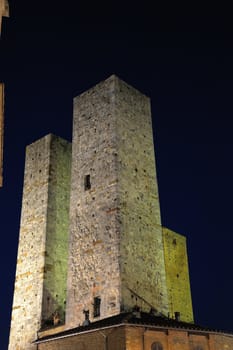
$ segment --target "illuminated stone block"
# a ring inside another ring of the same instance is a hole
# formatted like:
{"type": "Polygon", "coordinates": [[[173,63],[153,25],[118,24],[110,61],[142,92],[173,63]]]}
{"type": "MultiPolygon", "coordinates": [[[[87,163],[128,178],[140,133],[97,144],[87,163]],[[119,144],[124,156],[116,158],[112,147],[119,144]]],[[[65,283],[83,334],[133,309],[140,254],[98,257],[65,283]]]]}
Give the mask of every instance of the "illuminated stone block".
{"type": "Polygon", "coordinates": [[[1,27],[2,21],[2,17],[9,17],[9,5],[8,0],[0,0],[0,35],[1,33],[1,27]]]}
{"type": "Polygon", "coordinates": [[[46,326],[64,322],[65,312],[68,244],[68,225],[70,174],[71,144],[53,135],[48,135],[28,146],[26,150],[26,157],[22,208],[15,285],[10,336],[9,350],[27,350],[34,349],[32,342],[36,339],[38,330],[46,326]]]}
{"type": "Polygon", "coordinates": [[[189,322],[193,322],[193,317],[192,302],[189,276],[188,259],[186,247],[186,237],[166,228],[163,228],[164,251],[166,272],[166,279],[168,295],[169,309],[169,314],[171,318],[175,318],[175,312],[180,314],[176,314],[182,321],[189,322]]]}

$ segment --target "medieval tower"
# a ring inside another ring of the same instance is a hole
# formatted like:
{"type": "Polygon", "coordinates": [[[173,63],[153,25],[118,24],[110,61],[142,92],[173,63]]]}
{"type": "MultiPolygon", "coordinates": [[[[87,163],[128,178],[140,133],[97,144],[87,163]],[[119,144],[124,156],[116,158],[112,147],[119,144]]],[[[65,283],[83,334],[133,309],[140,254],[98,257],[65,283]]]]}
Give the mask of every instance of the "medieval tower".
{"type": "Polygon", "coordinates": [[[70,164],[71,144],[52,135],[49,135],[27,147],[21,219],[14,298],[13,303],[9,349],[13,350],[33,349],[32,342],[41,326],[49,317],[55,309],[59,311],[63,318],[66,294],[67,261],[68,251],[68,226],[70,175],[70,164]]]}
{"type": "Polygon", "coordinates": [[[185,237],[162,227],[156,173],[149,98],[113,75],[107,79],[74,99],[74,110],[72,151],[69,143],[53,135],[48,135],[27,147],[18,255],[10,337],[9,350],[36,350],[35,342],[39,332],[52,327],[54,332],[66,331],[86,324],[93,323],[135,310],[173,319],[175,314],[179,313],[181,321],[193,323],[192,308],[185,237]]]}

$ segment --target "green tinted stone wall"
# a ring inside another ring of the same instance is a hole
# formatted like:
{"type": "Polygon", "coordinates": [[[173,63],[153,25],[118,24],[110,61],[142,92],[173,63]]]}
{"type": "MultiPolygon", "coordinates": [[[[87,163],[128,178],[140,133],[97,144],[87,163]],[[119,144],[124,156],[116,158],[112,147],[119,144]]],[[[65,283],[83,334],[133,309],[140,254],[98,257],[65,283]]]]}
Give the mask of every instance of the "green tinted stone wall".
{"type": "Polygon", "coordinates": [[[67,251],[68,223],[69,190],[70,164],[71,148],[69,143],[53,135],[47,135],[26,148],[26,156],[20,230],[14,295],[10,336],[9,350],[29,350],[34,349],[33,341],[37,338],[37,332],[43,324],[43,320],[48,318],[55,307],[59,308],[63,303],[65,298],[64,291],[66,287],[67,251]],[[45,308],[45,301],[49,294],[54,305],[48,313],[45,308]]]}
{"type": "Polygon", "coordinates": [[[154,149],[151,118],[150,103],[149,98],[117,78],[115,84],[115,109],[117,125],[117,146],[118,156],[117,160],[118,174],[118,193],[120,204],[119,222],[120,226],[120,261],[121,271],[122,305],[123,309],[130,309],[136,304],[148,312],[152,307],[166,315],[167,311],[167,296],[163,246],[158,189],[156,175],[154,149]]]}
{"type": "Polygon", "coordinates": [[[164,252],[165,256],[166,276],[168,294],[169,306],[169,314],[171,318],[175,318],[174,317],[175,312],[180,312],[180,320],[187,322],[193,322],[193,317],[192,302],[189,277],[188,259],[186,245],[186,237],[166,228],[163,228],[163,232],[164,252]]]}
{"type": "Polygon", "coordinates": [[[64,323],[65,315],[67,278],[68,256],[69,213],[70,189],[71,163],[71,144],[66,141],[54,136],[51,141],[51,149],[49,175],[48,200],[48,209],[47,214],[45,264],[44,277],[42,322],[52,318],[50,317],[57,311],[60,321],[64,323]]]}

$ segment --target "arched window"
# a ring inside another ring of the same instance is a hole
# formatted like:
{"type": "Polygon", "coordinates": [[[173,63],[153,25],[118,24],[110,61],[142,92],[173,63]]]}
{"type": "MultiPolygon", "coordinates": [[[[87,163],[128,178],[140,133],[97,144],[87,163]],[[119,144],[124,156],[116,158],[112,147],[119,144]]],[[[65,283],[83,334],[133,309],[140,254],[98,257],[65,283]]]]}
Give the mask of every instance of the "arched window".
{"type": "Polygon", "coordinates": [[[151,346],[151,350],[163,350],[163,347],[161,343],[159,342],[154,342],[151,346]]]}

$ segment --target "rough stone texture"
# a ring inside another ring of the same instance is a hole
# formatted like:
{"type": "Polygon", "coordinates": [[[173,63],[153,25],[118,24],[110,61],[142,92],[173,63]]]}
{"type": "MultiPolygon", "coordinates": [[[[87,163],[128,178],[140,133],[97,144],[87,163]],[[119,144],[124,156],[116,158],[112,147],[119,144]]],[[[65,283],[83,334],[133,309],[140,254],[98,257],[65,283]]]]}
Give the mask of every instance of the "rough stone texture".
{"type": "Polygon", "coordinates": [[[44,276],[43,295],[43,305],[42,322],[50,317],[54,311],[58,312],[60,320],[64,322],[65,318],[66,291],[67,283],[68,242],[69,222],[70,179],[71,169],[71,144],[66,141],[59,138],[53,137],[51,140],[50,167],[48,194],[48,206],[46,243],[45,262],[44,276]]]}
{"type": "Polygon", "coordinates": [[[4,84],[0,83],[0,187],[2,187],[3,181],[3,145],[4,127],[4,84]]]}
{"type": "Polygon", "coordinates": [[[91,332],[87,334],[82,334],[82,335],[65,338],[48,342],[42,343],[38,345],[38,350],[77,350],[88,350],[86,349],[95,350],[99,349],[104,350],[121,350],[125,349],[125,327],[118,327],[114,328],[104,329],[100,331],[91,332]]]}
{"type": "Polygon", "coordinates": [[[101,297],[100,318],[104,318],[128,309],[138,303],[142,309],[147,310],[152,307],[167,315],[168,309],[162,233],[156,177],[150,108],[150,102],[148,98],[116,77],[112,75],[110,78],[74,99],[74,113],[71,192],[70,212],[71,230],[69,254],[68,288],[66,321],[67,327],[76,326],[84,321],[83,309],[90,309],[90,319],[93,320],[93,297],[101,297]],[[91,189],[85,190],[85,177],[90,174],[91,189]]]}
{"type": "Polygon", "coordinates": [[[119,216],[120,232],[120,255],[122,303],[121,307],[127,310],[138,304],[142,310],[149,311],[151,307],[167,315],[167,296],[162,235],[158,189],[156,177],[155,160],[151,118],[150,99],[119,79],[115,79],[115,104],[118,157],[117,158],[119,202],[120,208],[119,216]]]}
{"type": "Polygon", "coordinates": [[[64,303],[66,296],[67,262],[68,248],[68,224],[70,176],[71,145],[66,141],[52,135],[48,135],[27,147],[24,182],[23,196],[16,276],[11,326],[9,350],[28,350],[36,348],[30,343],[37,338],[37,332],[54,311],[58,309],[64,319],[64,303]]]}
{"type": "Polygon", "coordinates": [[[9,5],[8,0],[0,0],[0,35],[1,35],[2,19],[2,17],[9,17],[9,5]]]}
{"type": "Polygon", "coordinates": [[[163,350],[233,350],[233,335],[229,335],[207,332],[190,331],[179,329],[166,329],[141,326],[123,326],[111,327],[107,329],[101,329],[59,339],[55,339],[42,343],[38,344],[38,350],[77,350],[75,349],[85,350],[152,350],[152,344],[156,342],[161,344],[163,350]]]}
{"type": "Polygon", "coordinates": [[[190,285],[189,275],[188,260],[186,246],[186,237],[166,228],[163,228],[164,254],[165,258],[166,276],[169,306],[169,311],[170,317],[174,318],[174,312],[180,312],[180,320],[187,322],[193,322],[193,315],[191,294],[190,285]]]}

